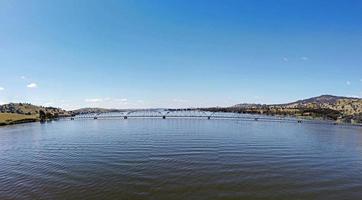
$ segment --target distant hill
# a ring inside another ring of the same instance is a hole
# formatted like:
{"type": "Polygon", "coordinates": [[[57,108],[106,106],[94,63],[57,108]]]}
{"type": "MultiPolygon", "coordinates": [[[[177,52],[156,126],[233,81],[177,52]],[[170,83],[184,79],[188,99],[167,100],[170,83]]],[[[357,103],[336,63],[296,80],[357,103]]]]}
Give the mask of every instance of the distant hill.
{"type": "Polygon", "coordinates": [[[83,108],[75,110],[74,110],[71,112],[77,115],[78,114],[84,114],[95,113],[99,113],[116,112],[120,112],[125,110],[119,109],[114,109],[98,108],[83,108]]]}
{"type": "Polygon", "coordinates": [[[319,96],[301,100],[295,102],[289,103],[289,105],[294,104],[302,105],[304,104],[315,103],[320,105],[325,104],[334,104],[341,100],[360,100],[362,99],[351,97],[335,96],[331,95],[323,95],[319,96]]]}
{"type": "MultiPolygon", "coordinates": [[[[95,113],[99,114],[102,113],[119,112],[133,111],[148,110],[166,110],[164,109],[157,108],[149,109],[115,109],[97,108],[83,108],[79,109],[70,111],[75,115],[84,114],[90,114],[95,113]]],[[[170,110],[172,110],[171,108],[170,110]]]]}
{"type": "Polygon", "coordinates": [[[242,104],[237,104],[231,107],[240,108],[258,108],[263,106],[263,104],[256,104],[244,103],[240,103],[242,104]]]}
{"type": "Polygon", "coordinates": [[[358,98],[350,97],[335,96],[331,95],[322,95],[320,96],[314,97],[289,103],[281,104],[266,105],[260,104],[238,104],[230,107],[222,108],[209,108],[204,110],[217,111],[231,112],[246,113],[259,114],[276,115],[285,115],[301,117],[314,118],[318,118],[334,120],[345,122],[358,123],[362,123],[362,99],[358,98]]]}
{"type": "Polygon", "coordinates": [[[283,108],[287,109],[287,108],[291,109],[296,108],[304,109],[309,108],[322,108],[336,110],[344,113],[345,114],[349,114],[351,115],[362,112],[362,99],[353,97],[347,97],[328,95],[322,95],[320,96],[314,97],[306,99],[300,100],[294,102],[282,104],[272,104],[268,105],[262,104],[237,104],[231,107],[238,108],[267,108],[265,107],[272,108],[283,108]]]}
{"type": "Polygon", "coordinates": [[[290,108],[317,108],[330,109],[338,111],[346,115],[352,115],[360,113],[362,113],[362,99],[358,98],[350,97],[345,97],[329,95],[322,95],[320,96],[307,99],[301,100],[287,104],[281,105],[279,106],[282,106],[290,108]]]}
{"type": "Polygon", "coordinates": [[[10,103],[8,104],[0,105],[0,113],[10,113],[28,115],[39,115],[39,112],[42,111],[45,113],[48,113],[52,115],[56,115],[60,117],[66,116],[70,116],[72,113],[67,111],[60,108],[48,107],[38,106],[26,103],[10,103]]]}
{"type": "Polygon", "coordinates": [[[26,103],[10,103],[8,104],[0,105],[0,126],[6,125],[31,122],[40,121],[44,121],[49,120],[56,119],[60,117],[66,117],[74,115],[72,113],[59,108],[49,107],[38,106],[26,103]]]}

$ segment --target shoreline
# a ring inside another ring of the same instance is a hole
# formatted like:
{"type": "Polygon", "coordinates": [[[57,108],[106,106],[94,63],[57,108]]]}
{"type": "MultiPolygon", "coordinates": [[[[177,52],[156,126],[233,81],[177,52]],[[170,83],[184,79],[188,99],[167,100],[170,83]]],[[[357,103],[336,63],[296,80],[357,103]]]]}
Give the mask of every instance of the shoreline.
{"type": "Polygon", "coordinates": [[[4,122],[0,122],[0,127],[7,126],[15,125],[20,124],[31,123],[35,122],[39,122],[39,120],[37,119],[21,119],[23,120],[19,120],[8,122],[9,123],[4,122]]]}
{"type": "MultiPolygon", "coordinates": [[[[362,124],[356,123],[349,123],[343,122],[336,120],[325,119],[317,117],[303,116],[283,115],[271,115],[256,113],[244,113],[259,116],[265,116],[279,118],[293,118],[298,121],[301,120],[308,122],[312,121],[325,123],[327,124],[345,126],[355,126],[362,127],[362,124]]],[[[0,128],[6,126],[10,126],[20,124],[30,123],[39,122],[43,122],[37,117],[32,117],[24,114],[23,118],[17,119],[5,119],[0,120],[0,128]]],[[[48,119],[45,121],[50,121],[60,119],[66,119],[70,117],[71,116],[63,116],[65,117],[61,117],[52,119],[48,119]]],[[[7,113],[0,113],[0,114],[15,115],[19,115],[21,114],[7,113]]],[[[220,112],[223,113],[234,113],[232,112],[220,112]]]]}
{"type": "Polygon", "coordinates": [[[36,115],[29,115],[13,113],[0,113],[0,126],[12,125],[17,124],[27,123],[39,121],[39,117],[36,115]]]}

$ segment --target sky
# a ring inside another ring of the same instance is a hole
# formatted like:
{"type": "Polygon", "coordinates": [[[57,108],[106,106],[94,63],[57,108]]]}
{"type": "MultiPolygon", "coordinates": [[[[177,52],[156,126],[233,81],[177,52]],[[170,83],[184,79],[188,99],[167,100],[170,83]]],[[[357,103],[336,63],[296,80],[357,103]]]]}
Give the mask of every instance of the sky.
{"type": "Polygon", "coordinates": [[[0,104],[11,102],[26,102],[38,105],[61,107],[67,109],[74,109],[82,107],[135,108],[229,106],[239,103],[283,103],[325,94],[362,97],[362,1],[356,0],[297,0],[120,0],[112,1],[76,0],[0,0],[0,104]]]}

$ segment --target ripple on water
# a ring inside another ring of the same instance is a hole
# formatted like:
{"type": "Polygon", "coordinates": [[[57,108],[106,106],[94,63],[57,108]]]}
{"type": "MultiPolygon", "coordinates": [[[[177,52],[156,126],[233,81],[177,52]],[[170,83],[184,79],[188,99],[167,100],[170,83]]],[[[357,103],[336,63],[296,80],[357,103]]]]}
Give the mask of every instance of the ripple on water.
{"type": "Polygon", "coordinates": [[[362,195],[362,129],[358,127],[344,127],[324,125],[263,122],[241,122],[230,120],[189,120],[185,119],[151,120],[138,119],[125,121],[114,120],[62,121],[49,124],[31,124],[9,127],[0,130],[0,199],[229,199],[359,199],[362,195]]]}

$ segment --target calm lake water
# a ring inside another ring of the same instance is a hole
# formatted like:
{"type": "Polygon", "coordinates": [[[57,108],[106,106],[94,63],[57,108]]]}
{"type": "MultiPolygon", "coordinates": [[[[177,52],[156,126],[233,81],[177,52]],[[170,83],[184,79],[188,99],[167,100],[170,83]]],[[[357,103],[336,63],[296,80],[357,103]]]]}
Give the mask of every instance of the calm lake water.
{"type": "Polygon", "coordinates": [[[60,121],[43,124],[35,123],[4,127],[0,128],[0,199],[153,199],[157,200],[188,199],[302,199],[362,199],[362,127],[346,127],[329,125],[250,121],[190,119],[130,119],[126,120],[90,120],[60,121]]]}

